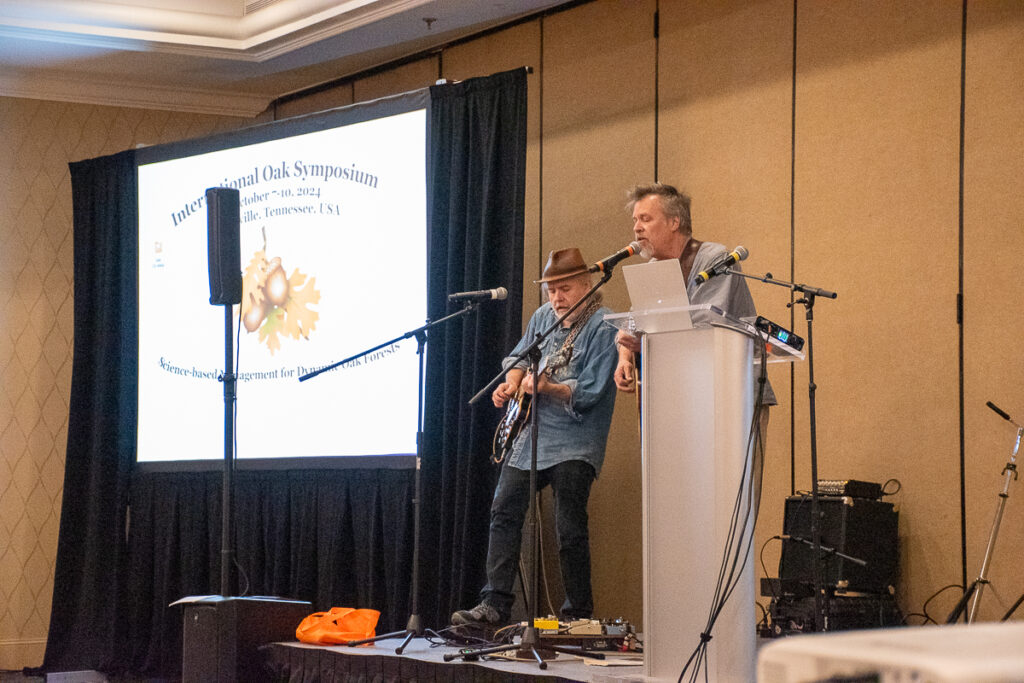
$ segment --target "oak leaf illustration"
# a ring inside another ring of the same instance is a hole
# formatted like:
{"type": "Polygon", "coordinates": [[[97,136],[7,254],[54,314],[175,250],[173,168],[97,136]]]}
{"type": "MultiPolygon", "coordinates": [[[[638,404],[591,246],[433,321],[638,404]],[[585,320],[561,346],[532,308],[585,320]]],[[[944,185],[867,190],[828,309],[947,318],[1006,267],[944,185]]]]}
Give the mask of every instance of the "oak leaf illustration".
{"type": "Polygon", "coordinates": [[[269,312],[264,323],[259,330],[259,341],[266,344],[272,354],[281,348],[281,335],[296,339],[303,338],[308,339],[310,333],[315,329],[320,314],[309,306],[320,301],[320,293],[315,287],[315,278],[309,278],[308,283],[306,275],[295,269],[288,279],[288,296],[283,306],[277,306],[269,312]]]}

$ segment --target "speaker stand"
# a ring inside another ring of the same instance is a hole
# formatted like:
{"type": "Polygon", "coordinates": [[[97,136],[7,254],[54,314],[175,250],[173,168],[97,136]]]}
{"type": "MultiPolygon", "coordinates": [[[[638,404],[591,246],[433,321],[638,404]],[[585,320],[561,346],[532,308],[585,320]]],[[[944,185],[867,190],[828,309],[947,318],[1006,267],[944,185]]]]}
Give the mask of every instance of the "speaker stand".
{"type": "MultiPolygon", "coordinates": [[[[963,596],[947,619],[947,624],[957,623],[968,601],[973,597],[970,610],[966,619],[967,623],[974,623],[984,588],[989,582],[987,575],[999,529],[1009,495],[1010,482],[1018,477],[1016,458],[1024,431],[1024,427],[1012,420],[1009,415],[989,401],[986,405],[1017,428],[1015,440],[1010,457],[1003,470],[1004,480],[991,530],[979,575],[965,591],[963,596]]],[[[1024,599],[1023,595],[1002,620],[1008,619],[1024,599]]]]}
{"type": "Polygon", "coordinates": [[[231,595],[231,567],[233,563],[233,546],[232,541],[233,525],[232,497],[234,462],[233,436],[234,426],[234,411],[236,396],[236,377],[234,373],[232,336],[233,330],[232,305],[228,304],[224,306],[225,324],[225,371],[219,379],[223,382],[224,410],[224,461],[222,483],[222,525],[220,593],[224,597],[231,595]]]}

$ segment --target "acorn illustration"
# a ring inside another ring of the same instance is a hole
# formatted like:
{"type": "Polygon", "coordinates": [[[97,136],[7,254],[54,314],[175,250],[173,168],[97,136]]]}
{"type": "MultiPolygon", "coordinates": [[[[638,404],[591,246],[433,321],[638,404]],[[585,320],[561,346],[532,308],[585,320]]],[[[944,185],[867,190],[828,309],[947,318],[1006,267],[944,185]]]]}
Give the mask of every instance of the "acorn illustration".
{"type": "Polygon", "coordinates": [[[243,316],[243,325],[248,332],[253,332],[258,328],[265,318],[268,311],[268,302],[266,298],[257,304],[254,296],[251,292],[249,293],[250,303],[249,308],[243,316]]]}
{"type": "Polygon", "coordinates": [[[286,274],[281,264],[281,258],[275,257],[270,262],[268,275],[264,288],[265,298],[274,306],[282,307],[287,301],[289,293],[289,282],[286,274]]]}

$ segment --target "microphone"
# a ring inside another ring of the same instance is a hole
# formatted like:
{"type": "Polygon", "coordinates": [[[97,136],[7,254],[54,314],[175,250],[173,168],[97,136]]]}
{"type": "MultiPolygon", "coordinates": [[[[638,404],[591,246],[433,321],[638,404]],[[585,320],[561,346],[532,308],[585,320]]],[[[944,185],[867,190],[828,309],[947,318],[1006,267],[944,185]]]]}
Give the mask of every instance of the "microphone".
{"type": "Polygon", "coordinates": [[[473,302],[491,300],[503,300],[507,298],[508,292],[506,288],[502,287],[494,289],[454,293],[447,296],[449,301],[469,301],[473,302]]]}
{"type": "Polygon", "coordinates": [[[591,273],[599,272],[604,272],[611,269],[621,261],[641,251],[641,246],[638,241],[633,241],[626,247],[612,255],[596,263],[587,270],[591,273]]]}
{"type": "Polygon", "coordinates": [[[999,408],[993,403],[987,400],[986,405],[1004,419],[1012,422],[1010,415],[1005,412],[999,408]]]}
{"type": "Polygon", "coordinates": [[[731,266],[738,262],[746,259],[749,255],[748,249],[742,246],[737,246],[736,249],[729,253],[727,257],[711,267],[708,271],[702,271],[697,275],[696,280],[698,284],[704,283],[711,278],[724,272],[731,266]]]}
{"type": "Polygon", "coordinates": [[[987,400],[986,405],[1001,417],[1009,422],[1015,426],[1020,430],[1024,429],[1021,425],[1014,421],[1009,414],[1002,410],[993,403],[987,400]]]}

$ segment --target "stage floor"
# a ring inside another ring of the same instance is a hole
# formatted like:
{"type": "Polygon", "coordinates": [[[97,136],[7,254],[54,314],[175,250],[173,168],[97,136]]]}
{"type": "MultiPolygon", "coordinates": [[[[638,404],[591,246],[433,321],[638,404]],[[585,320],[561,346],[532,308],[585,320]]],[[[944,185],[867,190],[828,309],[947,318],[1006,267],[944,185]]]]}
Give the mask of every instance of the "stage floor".
{"type": "Polygon", "coordinates": [[[492,655],[474,662],[457,661],[445,662],[444,655],[459,653],[459,648],[431,644],[424,638],[414,638],[400,656],[394,652],[403,640],[395,638],[359,647],[309,645],[297,642],[275,643],[267,646],[267,659],[277,681],[330,683],[357,680],[363,682],[412,681],[582,681],[592,683],[635,683],[642,680],[642,657],[638,655],[620,655],[608,652],[604,661],[563,654],[546,661],[547,668],[542,670],[535,661],[519,661],[492,655]]]}

